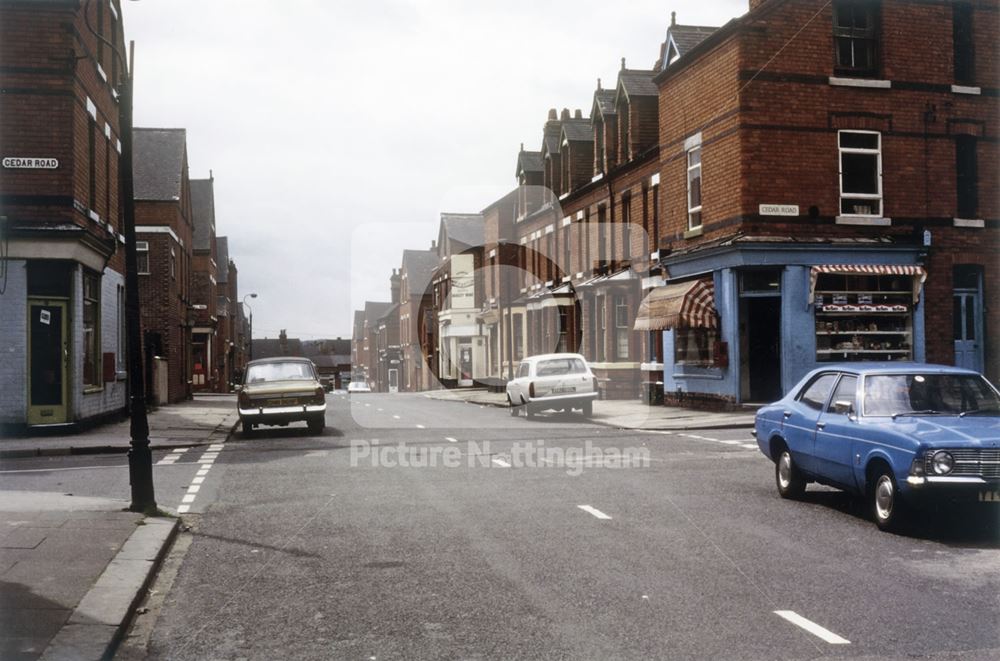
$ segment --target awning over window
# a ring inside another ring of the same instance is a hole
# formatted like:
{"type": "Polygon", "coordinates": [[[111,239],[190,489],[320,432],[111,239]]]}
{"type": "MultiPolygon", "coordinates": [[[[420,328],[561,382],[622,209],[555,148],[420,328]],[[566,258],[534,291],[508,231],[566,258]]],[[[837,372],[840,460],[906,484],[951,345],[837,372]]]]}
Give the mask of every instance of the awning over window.
{"type": "Polygon", "coordinates": [[[695,280],[687,282],[654,288],[640,303],[634,330],[662,330],[674,328],[717,328],[718,316],[714,303],[714,288],[711,280],[695,280]]]}
{"type": "Polygon", "coordinates": [[[842,264],[838,265],[822,265],[812,267],[810,275],[809,302],[814,303],[816,285],[819,274],[864,275],[907,275],[913,278],[912,286],[913,300],[914,305],[918,302],[922,286],[927,276],[926,272],[921,266],[913,265],[881,265],[859,264],[842,264]]]}

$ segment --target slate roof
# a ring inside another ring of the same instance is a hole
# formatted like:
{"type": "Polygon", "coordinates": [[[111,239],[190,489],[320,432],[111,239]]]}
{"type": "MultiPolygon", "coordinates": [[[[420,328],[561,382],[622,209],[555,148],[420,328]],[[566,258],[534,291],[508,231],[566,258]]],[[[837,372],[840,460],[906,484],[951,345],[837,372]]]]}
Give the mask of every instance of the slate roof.
{"type": "Polygon", "coordinates": [[[286,351],[282,350],[281,339],[265,339],[252,339],[252,351],[254,360],[265,358],[271,358],[283,356],[298,357],[306,357],[303,352],[301,340],[294,338],[288,338],[286,341],[286,351]]]}
{"type": "Polygon", "coordinates": [[[719,28],[708,26],[698,26],[672,25],[668,30],[668,42],[671,36],[681,56],[696,46],[719,28]]]}
{"type": "Polygon", "coordinates": [[[612,115],[616,114],[616,108],[614,104],[616,91],[612,89],[597,89],[594,94],[594,103],[592,107],[592,119],[594,116],[594,109],[598,109],[601,115],[612,115]]]}
{"type": "Polygon", "coordinates": [[[619,72],[618,81],[618,90],[624,89],[628,98],[631,98],[647,96],[658,97],[658,89],[653,79],[656,72],[651,70],[637,70],[623,69],[619,72]]]}
{"type": "Polygon", "coordinates": [[[182,180],[185,175],[186,129],[169,129],[135,128],[133,132],[133,154],[134,196],[136,200],[165,201],[181,200],[182,180]]]}
{"type": "Polygon", "coordinates": [[[570,141],[583,142],[593,142],[594,138],[593,133],[593,126],[590,119],[582,119],[575,118],[562,121],[562,132],[566,139],[570,141]]]}
{"type": "Polygon", "coordinates": [[[522,149],[518,154],[517,165],[517,171],[515,175],[522,171],[527,172],[542,172],[544,169],[542,155],[540,151],[526,151],[522,149]]]}
{"type": "Polygon", "coordinates": [[[229,263],[228,238],[227,236],[216,237],[217,276],[217,284],[228,284],[229,263]]]}
{"type": "Polygon", "coordinates": [[[558,154],[560,151],[561,120],[548,120],[543,130],[543,143],[541,153],[558,154]]]}
{"type": "Polygon", "coordinates": [[[467,214],[441,213],[441,238],[456,241],[467,246],[481,246],[484,242],[484,220],[482,214],[467,214]]]}
{"type": "Polygon", "coordinates": [[[214,184],[214,179],[194,179],[190,181],[192,209],[194,227],[193,236],[193,250],[211,251],[213,239],[215,235],[214,184]]]}
{"type": "Polygon", "coordinates": [[[411,294],[420,296],[427,292],[433,273],[440,263],[440,259],[436,251],[414,250],[404,250],[402,262],[402,273],[406,273],[407,285],[411,294]]]}
{"type": "Polygon", "coordinates": [[[389,303],[390,307],[385,310],[386,311],[376,318],[380,321],[398,313],[399,303],[389,303]]]}
{"type": "Polygon", "coordinates": [[[375,321],[382,317],[394,304],[390,302],[378,302],[366,301],[364,313],[365,317],[368,321],[370,326],[373,326],[375,321]]]}

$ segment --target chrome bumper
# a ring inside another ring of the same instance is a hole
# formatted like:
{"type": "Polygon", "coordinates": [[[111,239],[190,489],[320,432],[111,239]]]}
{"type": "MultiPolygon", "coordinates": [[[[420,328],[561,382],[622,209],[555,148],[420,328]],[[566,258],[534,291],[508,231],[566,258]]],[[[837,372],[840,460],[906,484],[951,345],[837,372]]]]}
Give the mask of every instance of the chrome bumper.
{"type": "Polygon", "coordinates": [[[240,407],[238,410],[240,417],[271,416],[290,415],[309,413],[324,413],[326,410],[326,403],[317,405],[303,405],[280,407],[257,407],[244,409],[240,407]]]}

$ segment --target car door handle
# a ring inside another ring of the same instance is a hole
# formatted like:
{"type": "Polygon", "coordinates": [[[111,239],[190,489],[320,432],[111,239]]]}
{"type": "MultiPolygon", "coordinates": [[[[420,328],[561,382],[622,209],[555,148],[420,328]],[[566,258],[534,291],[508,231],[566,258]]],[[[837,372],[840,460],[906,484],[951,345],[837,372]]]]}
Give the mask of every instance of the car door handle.
{"type": "Polygon", "coordinates": [[[791,417],[792,413],[791,411],[787,411],[787,410],[783,412],[783,417],[786,419],[790,417],[791,417]]]}
{"type": "Polygon", "coordinates": [[[822,429],[825,428],[826,424],[825,422],[817,422],[816,424],[816,428],[818,429],[822,429]]]}

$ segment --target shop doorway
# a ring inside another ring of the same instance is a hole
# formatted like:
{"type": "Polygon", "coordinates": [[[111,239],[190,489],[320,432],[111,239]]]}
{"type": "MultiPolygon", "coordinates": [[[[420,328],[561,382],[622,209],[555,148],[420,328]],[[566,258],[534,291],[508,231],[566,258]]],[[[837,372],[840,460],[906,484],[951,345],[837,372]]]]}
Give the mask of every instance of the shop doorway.
{"type": "Polygon", "coordinates": [[[782,397],[781,374],[781,298],[774,296],[755,296],[743,298],[741,302],[741,317],[744,321],[741,325],[743,365],[743,401],[754,402],[770,402],[782,397]]]}
{"type": "Polygon", "coordinates": [[[388,370],[388,393],[396,393],[399,391],[398,374],[399,374],[398,369],[393,368],[388,370]]]}
{"type": "Polygon", "coordinates": [[[471,344],[461,344],[459,347],[459,377],[458,384],[460,387],[473,386],[473,371],[472,348],[471,344]]]}
{"type": "Polygon", "coordinates": [[[979,268],[970,266],[956,266],[954,272],[953,317],[955,364],[957,366],[982,372],[984,367],[983,350],[983,319],[981,281],[979,268]]]}
{"type": "Polygon", "coordinates": [[[67,422],[67,373],[68,353],[66,303],[60,301],[30,300],[28,304],[29,312],[29,354],[28,425],[59,424],[67,422]]]}

